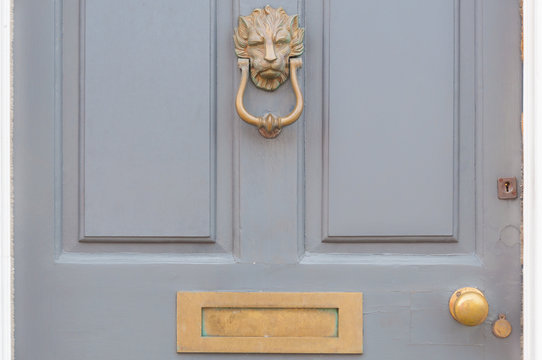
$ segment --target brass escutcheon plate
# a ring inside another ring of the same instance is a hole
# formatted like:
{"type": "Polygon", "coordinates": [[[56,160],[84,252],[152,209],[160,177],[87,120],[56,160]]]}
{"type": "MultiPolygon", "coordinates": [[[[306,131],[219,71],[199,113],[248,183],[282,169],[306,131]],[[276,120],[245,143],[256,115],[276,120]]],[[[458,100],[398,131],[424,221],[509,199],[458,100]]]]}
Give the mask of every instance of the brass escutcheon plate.
{"type": "Polygon", "coordinates": [[[260,292],[177,292],[177,352],[182,353],[326,353],[361,354],[363,349],[363,314],[361,293],[294,293],[260,292]]]}
{"type": "Polygon", "coordinates": [[[506,318],[507,317],[503,314],[499,314],[499,319],[494,322],[492,327],[492,331],[495,336],[499,338],[506,338],[510,335],[512,331],[512,327],[510,323],[506,318]]]}

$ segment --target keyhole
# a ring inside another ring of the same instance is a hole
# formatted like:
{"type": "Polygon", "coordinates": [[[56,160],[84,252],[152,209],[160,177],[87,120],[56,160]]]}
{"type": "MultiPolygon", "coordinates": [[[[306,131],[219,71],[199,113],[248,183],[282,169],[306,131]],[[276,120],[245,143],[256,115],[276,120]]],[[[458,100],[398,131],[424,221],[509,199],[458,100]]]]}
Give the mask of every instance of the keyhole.
{"type": "Polygon", "coordinates": [[[511,177],[507,178],[498,178],[498,198],[501,199],[513,199],[517,198],[517,181],[515,177],[511,177]]]}

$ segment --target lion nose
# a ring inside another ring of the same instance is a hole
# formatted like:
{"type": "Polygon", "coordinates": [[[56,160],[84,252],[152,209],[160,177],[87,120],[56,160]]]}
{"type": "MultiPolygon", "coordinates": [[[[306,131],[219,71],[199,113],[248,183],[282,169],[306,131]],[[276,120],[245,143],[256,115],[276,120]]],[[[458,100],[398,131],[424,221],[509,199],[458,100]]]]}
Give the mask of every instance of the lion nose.
{"type": "Polygon", "coordinates": [[[274,47],[271,41],[267,41],[266,44],[266,48],[265,55],[264,59],[269,62],[272,62],[276,60],[277,58],[276,56],[274,47]]]}

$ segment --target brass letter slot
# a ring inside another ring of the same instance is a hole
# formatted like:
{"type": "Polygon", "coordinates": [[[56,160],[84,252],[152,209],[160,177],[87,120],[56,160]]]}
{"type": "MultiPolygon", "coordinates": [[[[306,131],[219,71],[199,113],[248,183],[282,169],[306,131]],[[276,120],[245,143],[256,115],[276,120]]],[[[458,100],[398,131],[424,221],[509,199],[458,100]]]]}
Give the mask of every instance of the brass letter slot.
{"type": "Polygon", "coordinates": [[[177,352],[230,353],[339,353],[362,354],[363,325],[362,320],[362,293],[297,293],[177,292],[177,352]]]}
{"type": "Polygon", "coordinates": [[[337,337],[337,330],[338,309],[334,308],[328,309],[264,308],[202,308],[202,336],[245,337],[337,337]]]}

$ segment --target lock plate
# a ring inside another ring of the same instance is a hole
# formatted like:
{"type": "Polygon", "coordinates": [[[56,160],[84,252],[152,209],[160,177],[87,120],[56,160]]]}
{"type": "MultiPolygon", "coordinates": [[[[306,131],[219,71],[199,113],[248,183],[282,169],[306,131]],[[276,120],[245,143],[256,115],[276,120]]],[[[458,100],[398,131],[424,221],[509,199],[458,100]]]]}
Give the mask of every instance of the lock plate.
{"type": "Polygon", "coordinates": [[[513,199],[517,198],[517,181],[516,177],[508,177],[506,178],[499,178],[497,184],[498,194],[498,198],[504,200],[509,199],[513,199]]]}

